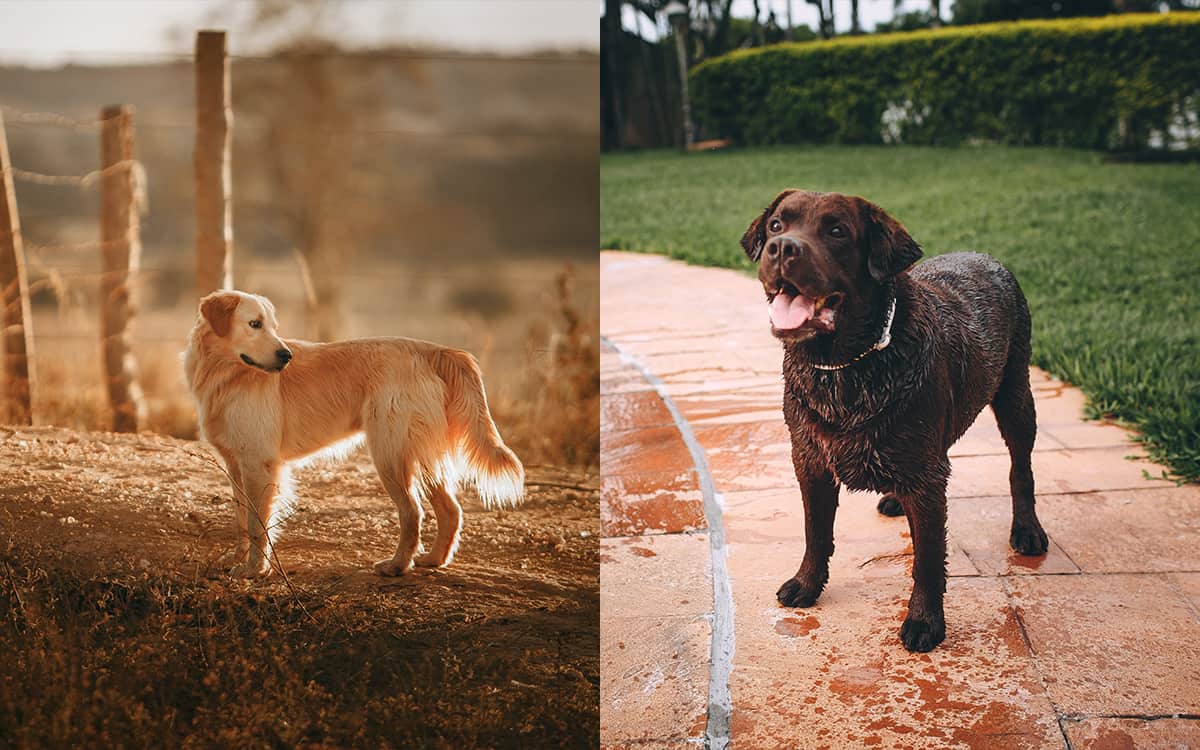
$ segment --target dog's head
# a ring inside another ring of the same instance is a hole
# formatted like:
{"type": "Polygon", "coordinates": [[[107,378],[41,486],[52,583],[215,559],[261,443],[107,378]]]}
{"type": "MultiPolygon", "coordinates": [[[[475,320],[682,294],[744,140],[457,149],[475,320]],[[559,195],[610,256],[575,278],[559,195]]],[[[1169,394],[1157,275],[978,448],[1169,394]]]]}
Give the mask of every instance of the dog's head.
{"type": "Polygon", "coordinates": [[[854,308],[860,311],[877,296],[873,293],[918,260],[922,250],[899,223],[874,204],[859,197],[792,190],[781,192],[766,210],[752,222],[740,241],[747,255],[758,264],[758,275],[768,299],[773,334],[781,339],[804,340],[837,331],[839,317],[854,308]]]}
{"type": "Polygon", "coordinates": [[[292,360],[292,352],[277,334],[277,323],[274,306],[264,297],[237,291],[221,290],[208,295],[201,300],[199,310],[202,321],[208,325],[216,336],[217,351],[248,366],[269,372],[279,372],[292,360]]]}

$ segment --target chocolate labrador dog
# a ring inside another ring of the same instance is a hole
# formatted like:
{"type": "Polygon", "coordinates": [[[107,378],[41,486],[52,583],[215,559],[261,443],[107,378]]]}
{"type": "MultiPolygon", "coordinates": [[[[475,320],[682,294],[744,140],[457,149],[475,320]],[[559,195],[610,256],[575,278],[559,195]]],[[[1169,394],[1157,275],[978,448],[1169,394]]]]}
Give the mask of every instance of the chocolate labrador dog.
{"type": "Polygon", "coordinates": [[[805,511],[806,549],[799,571],[778,590],[777,599],[786,606],[814,605],[827,581],[839,487],[883,493],[879,512],[907,516],[914,550],[912,594],[900,637],[907,650],[928,652],[945,638],[946,487],[950,471],[948,451],[986,405],[991,405],[1012,460],[1010,481],[1013,509],[1010,546],[1026,556],[1046,553],[1048,540],[1035,514],[1031,456],[1036,430],[1035,410],[1028,379],[1031,315],[1016,279],[998,262],[987,255],[962,253],[939,256],[909,270],[923,253],[901,224],[875,205],[859,197],[786,190],[751,224],[740,242],[756,264],[769,306],[772,333],[783,342],[784,414],[791,435],[792,457],[805,511]]]}

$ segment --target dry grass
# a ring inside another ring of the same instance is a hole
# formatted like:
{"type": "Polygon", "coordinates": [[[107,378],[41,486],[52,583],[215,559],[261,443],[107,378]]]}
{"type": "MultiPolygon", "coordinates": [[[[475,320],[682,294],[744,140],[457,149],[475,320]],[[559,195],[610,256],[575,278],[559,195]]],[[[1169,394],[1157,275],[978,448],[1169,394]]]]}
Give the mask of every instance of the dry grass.
{"type": "MultiPolygon", "coordinates": [[[[130,577],[84,577],[38,566],[27,567],[5,556],[0,578],[0,634],[11,647],[0,662],[0,721],[6,747],[319,747],[588,746],[594,744],[595,685],[565,660],[556,659],[554,639],[530,640],[522,654],[498,654],[490,647],[498,638],[513,639],[511,622],[486,619],[398,634],[393,626],[363,615],[363,601],[330,599],[302,589],[295,595],[240,590],[216,583],[130,577]],[[538,701],[532,705],[526,688],[537,685],[538,701]]],[[[536,612],[526,624],[538,629],[536,612]]]]}

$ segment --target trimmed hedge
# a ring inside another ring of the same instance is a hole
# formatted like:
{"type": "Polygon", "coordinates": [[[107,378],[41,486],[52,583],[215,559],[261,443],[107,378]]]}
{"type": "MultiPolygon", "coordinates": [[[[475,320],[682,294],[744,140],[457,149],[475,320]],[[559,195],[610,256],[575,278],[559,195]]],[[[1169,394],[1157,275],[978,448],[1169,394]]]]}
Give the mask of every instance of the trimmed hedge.
{"type": "Polygon", "coordinates": [[[691,71],[694,116],[709,137],[730,137],[742,144],[825,142],[862,143],[956,144],[975,139],[1018,144],[1042,144],[1107,149],[1200,145],[1200,11],[1163,14],[1130,14],[1097,18],[1015,22],[785,44],[739,51],[701,63],[691,71]]]}

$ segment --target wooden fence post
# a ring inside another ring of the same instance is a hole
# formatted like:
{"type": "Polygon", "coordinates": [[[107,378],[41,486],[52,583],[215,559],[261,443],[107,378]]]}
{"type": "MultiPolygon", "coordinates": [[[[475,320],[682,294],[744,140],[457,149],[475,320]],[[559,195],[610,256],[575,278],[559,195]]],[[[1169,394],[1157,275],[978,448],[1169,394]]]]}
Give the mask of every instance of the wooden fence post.
{"type": "Polygon", "coordinates": [[[113,432],[136,432],[145,410],[141,390],[136,381],[136,364],[131,350],[129,325],[136,311],[132,285],[140,261],[139,190],[145,187],[135,184],[141,172],[135,162],[134,145],[133,106],[111,106],[102,109],[101,153],[103,174],[101,182],[101,232],[103,264],[100,287],[102,345],[107,388],[113,415],[113,432]]]}
{"type": "Polygon", "coordinates": [[[230,80],[225,31],[201,31],[197,34],[195,52],[196,112],[197,120],[194,165],[196,184],[196,265],[198,294],[202,296],[215,290],[232,287],[232,240],[230,147],[232,118],[230,80]]]}
{"type": "Polygon", "coordinates": [[[31,309],[20,228],[11,166],[2,114],[0,114],[0,332],[0,352],[4,359],[4,385],[6,396],[7,410],[0,410],[0,416],[13,423],[32,425],[32,397],[36,381],[34,373],[34,350],[31,309]]]}

